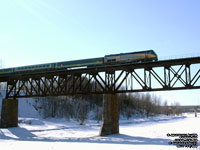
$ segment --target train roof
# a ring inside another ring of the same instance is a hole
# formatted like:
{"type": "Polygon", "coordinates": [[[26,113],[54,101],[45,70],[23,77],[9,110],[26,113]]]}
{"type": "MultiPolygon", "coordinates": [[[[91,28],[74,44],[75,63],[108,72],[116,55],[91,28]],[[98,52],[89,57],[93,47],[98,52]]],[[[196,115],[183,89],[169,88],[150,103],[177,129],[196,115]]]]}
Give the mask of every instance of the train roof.
{"type": "Polygon", "coordinates": [[[68,62],[73,62],[84,61],[97,60],[97,61],[101,59],[103,59],[103,57],[99,57],[95,58],[91,58],[76,60],[72,60],[66,61],[54,62],[50,63],[36,64],[32,65],[20,66],[14,67],[4,68],[0,69],[0,70],[9,69],[15,69],[24,68],[28,68],[38,66],[50,65],[55,64],[60,64],[68,62]]]}
{"type": "Polygon", "coordinates": [[[115,54],[105,55],[105,57],[112,56],[124,55],[131,54],[145,53],[151,53],[156,55],[157,57],[157,55],[154,50],[145,50],[141,51],[137,51],[135,52],[123,53],[115,54]]]}

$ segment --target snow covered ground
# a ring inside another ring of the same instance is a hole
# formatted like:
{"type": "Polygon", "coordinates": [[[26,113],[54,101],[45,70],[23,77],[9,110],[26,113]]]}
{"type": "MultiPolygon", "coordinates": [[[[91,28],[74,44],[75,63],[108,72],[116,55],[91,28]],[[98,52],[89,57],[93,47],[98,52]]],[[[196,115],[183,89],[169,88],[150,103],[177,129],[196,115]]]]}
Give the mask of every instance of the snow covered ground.
{"type": "MultiPolygon", "coordinates": [[[[162,116],[146,118],[136,117],[128,120],[124,119],[120,120],[120,134],[106,136],[102,137],[98,136],[99,134],[101,123],[97,123],[93,120],[86,121],[84,125],[80,125],[76,120],[56,119],[42,119],[32,105],[34,101],[33,99],[19,99],[19,126],[15,128],[0,129],[0,150],[35,150],[39,149],[50,150],[82,149],[91,150],[105,150],[109,149],[120,150],[170,150],[177,149],[181,150],[192,149],[200,149],[200,148],[176,148],[176,146],[168,145],[168,142],[174,138],[166,136],[169,133],[197,133],[200,137],[200,113],[196,119],[193,114],[185,114],[182,116],[177,117],[171,116],[162,116]]],[[[1,107],[2,96],[0,96],[0,109],[1,107]]],[[[5,92],[1,92],[4,97],[5,92]]]]}
{"type": "Polygon", "coordinates": [[[72,149],[103,150],[107,149],[124,150],[149,150],[153,150],[157,149],[161,150],[182,149],[190,149],[188,148],[177,148],[174,146],[169,146],[168,143],[173,138],[167,137],[167,133],[196,133],[200,136],[200,117],[195,118],[193,114],[185,114],[181,117],[165,117],[167,116],[153,117],[148,119],[142,118],[133,119],[127,120],[120,120],[120,134],[113,135],[101,137],[98,136],[100,128],[100,122],[99,124],[94,121],[88,121],[83,125],[79,125],[79,123],[74,120],[56,119],[44,119],[46,120],[35,118],[19,118],[19,127],[13,128],[4,129],[0,129],[0,149],[5,150],[23,150],[27,149],[31,150],[34,149],[57,150],[72,149]]]}

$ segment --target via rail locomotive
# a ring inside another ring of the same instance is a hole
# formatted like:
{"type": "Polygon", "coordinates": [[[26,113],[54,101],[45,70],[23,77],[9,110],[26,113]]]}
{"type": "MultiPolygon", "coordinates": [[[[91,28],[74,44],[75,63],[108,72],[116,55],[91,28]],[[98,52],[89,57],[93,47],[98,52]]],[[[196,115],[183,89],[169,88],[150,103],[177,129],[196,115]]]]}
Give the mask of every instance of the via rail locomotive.
{"type": "Polygon", "coordinates": [[[51,71],[57,69],[70,69],[80,67],[93,67],[103,65],[111,65],[123,63],[137,63],[142,62],[157,61],[158,59],[157,54],[153,51],[155,50],[145,50],[147,51],[143,51],[128,53],[123,53],[111,55],[106,55],[103,57],[87,59],[70,61],[61,62],[44,64],[34,65],[18,67],[12,68],[0,69],[0,76],[5,75],[16,74],[24,72],[44,71],[51,71]]]}

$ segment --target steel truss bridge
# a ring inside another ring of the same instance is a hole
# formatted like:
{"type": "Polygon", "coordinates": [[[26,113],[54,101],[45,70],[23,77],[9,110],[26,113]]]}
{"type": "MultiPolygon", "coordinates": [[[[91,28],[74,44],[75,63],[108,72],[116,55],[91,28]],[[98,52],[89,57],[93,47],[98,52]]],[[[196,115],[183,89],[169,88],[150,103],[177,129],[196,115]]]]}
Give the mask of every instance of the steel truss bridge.
{"type": "Polygon", "coordinates": [[[194,57],[192,58],[186,58],[169,60],[165,60],[153,62],[139,63],[131,63],[123,64],[107,65],[95,67],[87,68],[80,68],[68,70],[55,70],[35,72],[30,73],[26,72],[18,74],[7,76],[0,76],[0,82],[6,82],[6,98],[35,97],[52,96],[56,96],[82,94],[102,94],[135,92],[156,91],[173,90],[192,89],[196,89],[200,88],[200,57],[194,57]]]}

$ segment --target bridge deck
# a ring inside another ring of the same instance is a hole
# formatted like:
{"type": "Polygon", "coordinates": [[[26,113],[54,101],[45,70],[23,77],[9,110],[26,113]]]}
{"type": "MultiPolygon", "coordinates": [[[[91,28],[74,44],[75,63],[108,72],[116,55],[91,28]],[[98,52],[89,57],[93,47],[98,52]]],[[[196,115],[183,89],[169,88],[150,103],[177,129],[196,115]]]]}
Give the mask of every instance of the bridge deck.
{"type": "Polygon", "coordinates": [[[163,60],[151,62],[133,63],[118,64],[110,65],[105,65],[93,67],[85,68],[76,68],[67,70],[65,69],[56,69],[42,70],[36,71],[38,70],[27,72],[19,72],[14,74],[6,75],[1,75],[0,73],[0,82],[6,82],[10,79],[17,79],[23,77],[28,76],[28,77],[37,75],[42,76],[49,74],[47,75],[58,75],[64,73],[72,74],[76,73],[80,73],[97,72],[104,72],[112,70],[115,71],[127,69],[132,69],[149,68],[162,67],[166,67],[178,65],[184,65],[184,64],[188,65],[200,63],[200,57],[192,57],[188,58],[183,58],[177,59],[163,60]]]}
{"type": "Polygon", "coordinates": [[[92,94],[115,93],[137,92],[148,91],[177,90],[186,89],[200,89],[200,57],[194,57],[192,58],[187,58],[168,60],[164,60],[152,62],[135,63],[131,63],[110,65],[104,65],[95,67],[83,68],[77,68],[68,70],[64,69],[56,70],[55,69],[42,71],[27,72],[23,72],[17,73],[10,75],[4,75],[0,76],[0,82],[7,82],[7,91],[6,98],[16,97],[14,98],[21,97],[50,96],[68,95],[77,94],[92,94]],[[192,66],[196,65],[195,70],[192,66]],[[157,70],[158,67],[161,70],[157,70]]]}

